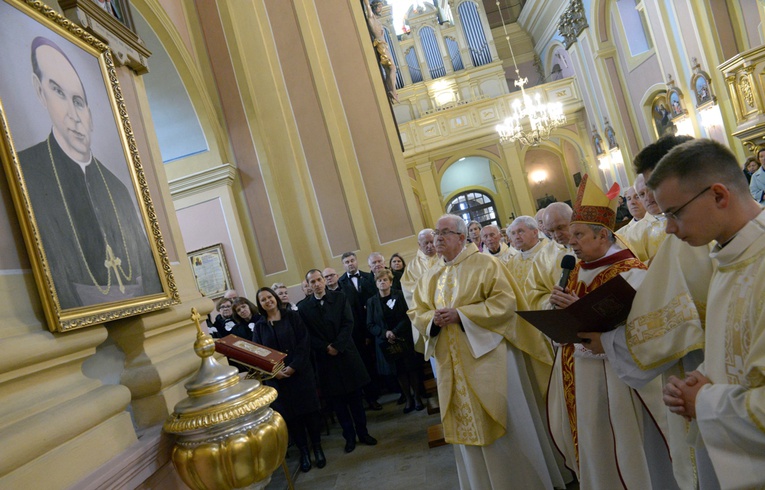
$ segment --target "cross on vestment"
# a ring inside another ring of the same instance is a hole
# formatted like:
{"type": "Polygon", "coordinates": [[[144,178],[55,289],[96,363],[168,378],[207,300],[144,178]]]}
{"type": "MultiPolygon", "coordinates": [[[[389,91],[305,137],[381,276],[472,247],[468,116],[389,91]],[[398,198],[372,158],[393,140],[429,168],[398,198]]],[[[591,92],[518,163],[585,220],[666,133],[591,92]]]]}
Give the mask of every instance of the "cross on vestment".
{"type": "Polygon", "coordinates": [[[111,246],[107,244],[106,251],[106,259],[103,265],[108,269],[114,269],[117,280],[121,294],[125,292],[125,287],[122,282],[118,267],[121,265],[121,259],[115,256],[111,247],[111,246]]]}

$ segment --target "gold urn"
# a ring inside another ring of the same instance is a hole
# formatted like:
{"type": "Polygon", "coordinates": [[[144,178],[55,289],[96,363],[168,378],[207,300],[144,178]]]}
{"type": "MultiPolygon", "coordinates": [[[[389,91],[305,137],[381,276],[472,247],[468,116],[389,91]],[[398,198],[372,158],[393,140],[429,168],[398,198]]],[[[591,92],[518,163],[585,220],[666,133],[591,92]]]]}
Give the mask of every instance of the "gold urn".
{"type": "Polygon", "coordinates": [[[172,415],[164,424],[164,431],[177,436],[172,455],[172,463],[184,482],[192,489],[224,490],[248,487],[253,488],[264,487],[270,480],[270,474],[284,462],[288,440],[287,427],[282,417],[268,406],[277,398],[276,390],[252,379],[240,380],[237,368],[220,364],[214,359],[215,345],[211,336],[203,332],[199,323],[200,315],[192,308],[192,318],[196,322],[198,333],[193,347],[203,363],[198,371],[185,386],[189,396],[177,404],[172,415]]]}

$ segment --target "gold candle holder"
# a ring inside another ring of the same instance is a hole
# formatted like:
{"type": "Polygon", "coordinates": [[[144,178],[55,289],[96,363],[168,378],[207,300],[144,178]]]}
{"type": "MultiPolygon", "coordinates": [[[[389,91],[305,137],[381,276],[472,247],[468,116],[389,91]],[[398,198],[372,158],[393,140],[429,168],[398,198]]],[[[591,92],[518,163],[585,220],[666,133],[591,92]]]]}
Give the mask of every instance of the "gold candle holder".
{"type": "Polygon", "coordinates": [[[198,332],[193,348],[202,361],[200,369],[185,386],[189,396],[177,404],[172,415],[164,424],[164,431],[177,437],[172,453],[172,462],[182,480],[192,489],[224,490],[248,487],[265,487],[273,471],[284,462],[288,440],[287,427],[282,417],[268,406],[277,398],[276,389],[263,385],[256,379],[241,380],[236,368],[220,364],[214,359],[215,345],[211,336],[204,333],[199,322],[201,316],[192,308],[192,319],[196,324],[198,332]]]}

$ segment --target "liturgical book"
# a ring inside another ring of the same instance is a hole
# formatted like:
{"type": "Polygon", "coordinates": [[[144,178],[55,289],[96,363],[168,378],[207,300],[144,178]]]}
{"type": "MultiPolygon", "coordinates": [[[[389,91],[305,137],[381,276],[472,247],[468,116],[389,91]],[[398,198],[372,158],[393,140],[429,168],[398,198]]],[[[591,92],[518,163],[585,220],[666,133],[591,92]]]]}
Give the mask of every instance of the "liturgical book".
{"type": "Polygon", "coordinates": [[[284,366],[284,360],[286,354],[234,335],[229,335],[220,339],[216,339],[215,344],[216,351],[227,357],[247,366],[267,373],[273,375],[282,370],[284,366]]]}
{"type": "Polygon", "coordinates": [[[568,307],[563,309],[528,311],[517,311],[519,315],[554,341],[563,344],[583,342],[576,334],[582,332],[608,332],[627,320],[636,292],[622,276],[618,275],[590,293],[581,298],[568,307]]]}

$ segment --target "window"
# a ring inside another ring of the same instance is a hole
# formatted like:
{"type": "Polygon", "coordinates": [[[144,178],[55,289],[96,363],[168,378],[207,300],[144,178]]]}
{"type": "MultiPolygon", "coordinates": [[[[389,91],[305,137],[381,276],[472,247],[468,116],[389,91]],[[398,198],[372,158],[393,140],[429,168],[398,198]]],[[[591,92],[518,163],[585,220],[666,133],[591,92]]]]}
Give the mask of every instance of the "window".
{"type": "Polygon", "coordinates": [[[491,197],[483,193],[476,191],[466,191],[454,197],[447,207],[447,213],[455,214],[461,217],[467,222],[472,220],[477,221],[483,226],[491,224],[499,225],[497,218],[495,205],[491,197]]]}
{"type": "Polygon", "coordinates": [[[624,31],[631,56],[636,56],[651,50],[653,46],[649,32],[648,25],[644,9],[643,0],[617,0],[616,3],[621,21],[621,26],[624,31]]]}

